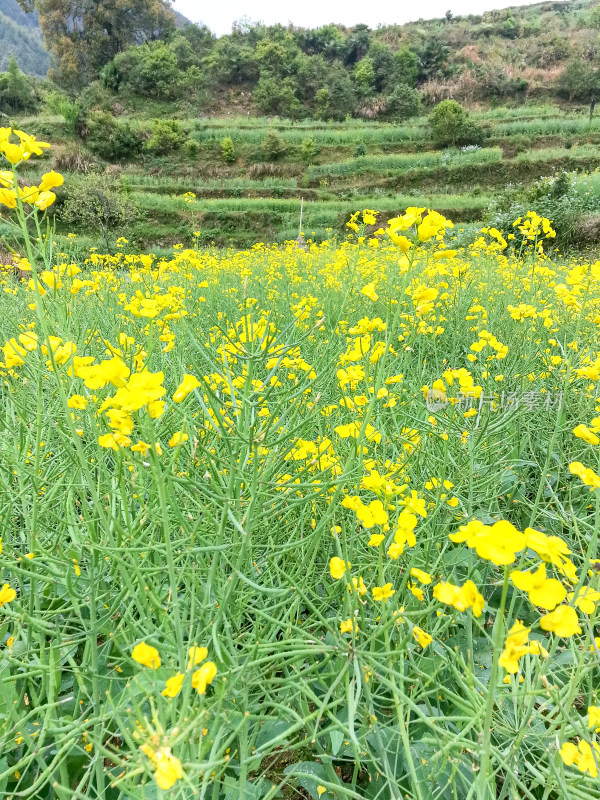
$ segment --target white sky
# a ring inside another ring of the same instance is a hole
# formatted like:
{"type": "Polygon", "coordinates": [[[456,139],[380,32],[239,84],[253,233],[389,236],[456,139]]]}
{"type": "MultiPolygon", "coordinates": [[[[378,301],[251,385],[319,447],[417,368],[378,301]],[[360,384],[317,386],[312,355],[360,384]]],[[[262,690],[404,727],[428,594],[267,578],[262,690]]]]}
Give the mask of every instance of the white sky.
{"type": "Polygon", "coordinates": [[[331,22],[350,26],[364,22],[374,29],[379,24],[403,23],[421,18],[442,18],[449,9],[456,15],[478,14],[494,9],[532,4],[533,0],[420,0],[386,0],[373,6],[361,0],[274,0],[254,0],[250,2],[239,0],[174,0],[173,6],[192,21],[204,23],[218,35],[229,33],[233,22],[245,16],[254,21],[261,21],[267,24],[291,22],[300,27],[315,28],[331,22]]]}

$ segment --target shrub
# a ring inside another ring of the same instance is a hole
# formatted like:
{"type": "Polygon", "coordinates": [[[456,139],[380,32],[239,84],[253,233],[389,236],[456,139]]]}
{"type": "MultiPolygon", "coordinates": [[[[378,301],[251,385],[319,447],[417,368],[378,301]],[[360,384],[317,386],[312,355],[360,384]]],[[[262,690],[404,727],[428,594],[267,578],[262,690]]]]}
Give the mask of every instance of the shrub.
{"type": "Polygon", "coordinates": [[[52,169],[58,172],[63,173],[63,172],[88,174],[96,168],[97,164],[87,151],[79,144],[75,143],[70,143],[60,150],[56,150],[53,155],[52,164],[52,169]]]}
{"type": "Polygon", "coordinates": [[[315,139],[314,137],[307,137],[302,140],[301,147],[301,154],[302,158],[305,162],[309,164],[313,162],[319,151],[318,150],[315,139]]]}
{"type": "Polygon", "coordinates": [[[231,137],[226,137],[221,140],[221,151],[223,159],[227,164],[233,164],[236,159],[235,149],[231,137]]]}
{"type": "Polygon", "coordinates": [[[200,150],[200,145],[196,140],[191,138],[187,138],[184,143],[185,152],[188,157],[193,158],[197,158],[200,150]]]}
{"type": "Polygon", "coordinates": [[[180,94],[182,86],[181,73],[176,54],[163,42],[150,42],[137,47],[131,47],[116,56],[101,72],[101,79],[104,85],[113,91],[127,91],[155,99],[172,99],[180,94]]]}
{"type": "Polygon", "coordinates": [[[515,238],[512,242],[513,247],[520,248],[523,242],[520,232],[511,225],[518,216],[524,217],[531,210],[551,220],[557,235],[555,243],[558,247],[571,246],[575,240],[580,220],[589,203],[585,196],[577,191],[574,174],[563,171],[554,176],[542,178],[529,188],[524,190],[518,187],[510,186],[500,195],[488,209],[485,220],[492,226],[506,233],[513,233],[515,238]]]}
{"type": "Polygon", "coordinates": [[[163,120],[155,119],[153,122],[153,127],[150,139],[146,142],[145,147],[148,150],[159,155],[165,155],[171,152],[179,150],[186,138],[179,122],[172,120],[163,120]]]}
{"type": "Polygon", "coordinates": [[[359,95],[364,98],[372,95],[374,90],[375,78],[374,66],[373,61],[370,57],[366,56],[357,63],[354,68],[353,75],[354,79],[359,95]]]}
{"type": "Polygon", "coordinates": [[[120,161],[130,159],[141,151],[141,140],[129,123],[119,121],[109,112],[97,110],[90,113],[86,125],[86,143],[89,149],[101,158],[108,161],[120,161]]]}
{"type": "Polygon", "coordinates": [[[441,147],[473,145],[480,145],[483,140],[483,132],[480,126],[472,120],[467,111],[457,102],[453,100],[444,100],[435,107],[430,115],[429,120],[432,132],[432,137],[436,146],[441,147]]]}
{"type": "Polygon", "coordinates": [[[419,60],[417,54],[405,47],[396,52],[394,56],[396,67],[396,75],[399,82],[414,88],[417,84],[419,69],[419,60]]]}
{"type": "Polygon", "coordinates": [[[419,114],[421,107],[421,101],[419,92],[406,84],[398,84],[390,95],[385,99],[385,109],[384,116],[391,121],[400,122],[416,116],[419,114]]]}
{"type": "Polygon", "coordinates": [[[277,160],[283,156],[287,150],[287,146],[283,139],[272,129],[267,132],[267,133],[260,145],[261,150],[266,159],[271,160],[277,160]]]}
{"type": "Polygon", "coordinates": [[[261,111],[266,114],[275,114],[279,116],[294,118],[298,116],[301,108],[300,103],[295,93],[296,87],[294,80],[290,78],[281,79],[270,75],[262,75],[253,93],[253,100],[261,111]]]}
{"type": "Polygon", "coordinates": [[[364,143],[365,142],[362,142],[358,144],[354,153],[354,157],[357,158],[366,156],[366,147],[364,143]]]}
{"type": "Polygon", "coordinates": [[[557,86],[560,94],[565,97],[570,101],[577,100],[585,102],[589,102],[594,99],[600,97],[600,75],[597,69],[590,63],[580,58],[571,60],[566,66],[562,73],[558,76],[557,86]]]}
{"type": "Polygon", "coordinates": [[[77,182],[70,182],[67,196],[61,211],[61,216],[64,221],[85,229],[98,231],[101,235],[108,252],[111,251],[112,231],[118,231],[139,218],[140,213],[138,209],[126,201],[126,196],[120,189],[120,184],[108,175],[101,176],[93,174],[77,182]]]}
{"type": "Polygon", "coordinates": [[[49,109],[56,114],[63,117],[67,125],[69,132],[74,136],[78,123],[81,120],[82,112],[81,106],[76,102],[72,101],[65,95],[55,91],[50,93],[46,99],[46,103],[49,109]]]}
{"type": "Polygon", "coordinates": [[[315,95],[315,110],[314,115],[316,119],[326,119],[329,110],[330,102],[330,93],[328,87],[323,87],[317,91],[315,95]]]}
{"type": "Polygon", "coordinates": [[[86,87],[77,97],[77,102],[85,116],[94,110],[111,111],[112,101],[112,97],[110,93],[100,81],[95,81],[86,87]]]}

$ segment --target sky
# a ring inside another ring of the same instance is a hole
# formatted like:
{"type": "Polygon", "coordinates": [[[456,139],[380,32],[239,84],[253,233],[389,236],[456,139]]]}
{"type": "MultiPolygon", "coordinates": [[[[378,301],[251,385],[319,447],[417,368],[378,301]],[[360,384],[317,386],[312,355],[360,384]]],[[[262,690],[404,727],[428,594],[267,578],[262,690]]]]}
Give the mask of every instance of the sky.
{"type": "Polygon", "coordinates": [[[231,32],[232,22],[245,16],[254,21],[261,21],[268,24],[293,22],[297,26],[314,28],[332,22],[350,27],[363,22],[373,29],[379,24],[403,23],[421,18],[442,18],[448,9],[457,15],[479,14],[489,10],[513,6],[531,5],[532,0],[420,0],[386,0],[373,6],[363,0],[297,0],[290,2],[282,0],[215,0],[174,0],[173,7],[194,22],[203,23],[219,36],[231,32]]]}

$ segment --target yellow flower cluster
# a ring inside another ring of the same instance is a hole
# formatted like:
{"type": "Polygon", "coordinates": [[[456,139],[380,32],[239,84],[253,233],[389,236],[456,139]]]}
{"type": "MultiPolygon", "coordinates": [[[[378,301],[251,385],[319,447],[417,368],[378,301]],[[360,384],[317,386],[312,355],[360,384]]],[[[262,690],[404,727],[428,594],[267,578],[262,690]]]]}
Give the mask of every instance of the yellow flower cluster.
{"type": "MultiPolygon", "coordinates": [[[[208,655],[208,648],[195,646],[189,648],[186,673],[179,672],[167,679],[165,687],[161,694],[167,698],[174,698],[180,693],[187,673],[192,672],[191,679],[191,685],[200,696],[206,693],[207,686],[212,683],[217,674],[217,668],[213,661],[205,661],[208,655]],[[204,661],[200,668],[194,669],[204,661]]],[[[162,747],[156,750],[148,744],[143,744],[140,748],[150,760],[154,767],[154,777],[158,786],[164,790],[170,789],[178,779],[183,777],[181,762],[172,753],[169,747],[162,747]]],[[[143,666],[153,670],[161,668],[161,659],[158,650],[152,646],[143,641],[135,646],[131,655],[132,659],[143,666]]]]}
{"type": "Polygon", "coordinates": [[[0,171],[0,204],[10,209],[16,209],[18,203],[25,204],[42,211],[50,207],[56,201],[56,195],[52,190],[61,186],[64,182],[63,176],[53,171],[44,174],[39,185],[21,186],[17,183],[15,168],[21,163],[27,161],[31,155],[41,155],[44,149],[50,147],[48,143],[35,141],[35,138],[21,131],[8,128],[0,128],[0,152],[12,166],[12,170],[0,171]],[[18,144],[12,140],[12,134],[20,140],[18,144]]]}

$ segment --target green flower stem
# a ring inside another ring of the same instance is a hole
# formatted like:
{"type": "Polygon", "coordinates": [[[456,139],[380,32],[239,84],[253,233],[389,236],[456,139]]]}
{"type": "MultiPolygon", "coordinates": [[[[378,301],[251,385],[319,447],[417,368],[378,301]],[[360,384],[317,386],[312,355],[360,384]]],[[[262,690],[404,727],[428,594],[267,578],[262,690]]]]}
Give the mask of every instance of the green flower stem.
{"type": "Polygon", "coordinates": [[[508,566],[504,566],[504,578],[500,605],[496,615],[492,636],[493,657],[483,724],[483,732],[481,744],[480,769],[478,779],[478,800],[494,800],[496,796],[495,790],[491,785],[489,771],[493,711],[495,703],[499,668],[499,661],[501,653],[504,634],[504,615],[509,585],[509,578],[510,574],[508,566]]]}

